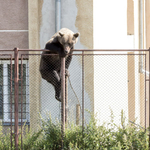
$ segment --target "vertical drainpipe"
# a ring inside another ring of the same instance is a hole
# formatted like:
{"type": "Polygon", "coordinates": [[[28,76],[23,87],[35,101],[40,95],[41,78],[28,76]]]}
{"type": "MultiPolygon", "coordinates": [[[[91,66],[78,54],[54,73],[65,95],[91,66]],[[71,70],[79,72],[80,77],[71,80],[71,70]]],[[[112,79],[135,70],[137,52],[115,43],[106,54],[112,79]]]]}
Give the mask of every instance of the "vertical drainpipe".
{"type": "MultiPolygon", "coordinates": [[[[61,128],[62,138],[61,145],[61,149],[64,149],[64,144],[63,140],[64,142],[65,122],[65,57],[62,57],[61,60],[61,72],[60,70],[61,76],[61,123],[62,121],[61,128]]],[[[55,0],[55,32],[58,32],[61,28],[61,0],[55,0]]],[[[59,107],[60,109],[60,105],[59,103],[59,107]]]]}
{"type": "MultiPolygon", "coordinates": [[[[142,28],[144,28],[143,24],[144,22],[144,10],[143,9],[145,5],[145,2],[144,4],[145,1],[143,3],[143,0],[139,0],[139,48],[142,49],[144,48],[144,38],[143,40],[144,34],[144,29],[142,28]]],[[[139,56],[139,73],[146,73],[147,76],[149,76],[149,72],[144,69],[142,68],[144,68],[143,65],[143,56],[141,56],[143,55],[139,56]]],[[[140,52],[140,54],[143,54],[143,52],[140,52]]]]}
{"type": "MultiPolygon", "coordinates": [[[[143,49],[143,42],[144,44],[143,39],[143,0],[139,0],[139,48],[142,49],[143,49]]],[[[143,73],[143,56],[141,55],[139,57],[139,73],[143,73]]],[[[139,53],[142,54],[144,53],[142,52],[139,53]]]]}
{"type": "MultiPolygon", "coordinates": [[[[55,33],[59,31],[61,28],[61,0],[55,0],[55,33]]],[[[61,107],[59,103],[59,107],[60,109],[58,110],[61,110],[61,107]]]]}
{"type": "MultiPolygon", "coordinates": [[[[55,33],[59,31],[61,28],[61,0],[55,0],[55,33]]],[[[60,106],[61,107],[59,103],[59,107],[60,109],[58,110],[61,110],[60,106]]]]}
{"type": "Polygon", "coordinates": [[[55,32],[59,31],[61,28],[61,0],[55,0],[55,32]]]}

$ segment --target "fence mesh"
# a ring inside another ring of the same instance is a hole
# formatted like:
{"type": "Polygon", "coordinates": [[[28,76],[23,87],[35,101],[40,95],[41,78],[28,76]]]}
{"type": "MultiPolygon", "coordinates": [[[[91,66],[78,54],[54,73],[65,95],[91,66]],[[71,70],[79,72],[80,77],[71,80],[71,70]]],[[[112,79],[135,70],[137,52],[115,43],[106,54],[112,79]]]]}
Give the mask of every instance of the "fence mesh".
{"type": "MultiPolygon", "coordinates": [[[[115,116],[114,121],[117,125],[121,124],[120,116],[122,109],[127,119],[127,123],[135,124],[145,128],[148,123],[148,102],[146,96],[146,81],[148,74],[146,74],[146,54],[135,54],[131,52],[126,54],[73,54],[71,63],[68,70],[70,75],[66,77],[67,79],[66,88],[67,90],[66,95],[67,99],[66,110],[67,118],[66,118],[68,126],[74,124],[82,126],[82,121],[84,121],[84,127],[88,124],[91,118],[91,115],[96,115],[96,119],[98,120],[98,125],[102,125],[104,122],[108,124],[111,120],[111,112],[115,116]]],[[[47,81],[41,77],[40,68],[40,60],[42,56],[41,54],[31,54],[25,55],[23,54],[19,61],[18,70],[19,68],[19,85],[18,89],[19,93],[19,102],[18,100],[19,108],[19,127],[22,122],[33,131],[38,131],[41,125],[40,118],[45,119],[50,116],[54,123],[61,122],[61,102],[57,100],[55,91],[61,84],[55,81],[60,81],[60,70],[56,70],[58,74],[53,74],[55,78],[52,77],[51,70],[55,70],[54,66],[50,65],[45,69],[47,81]]],[[[11,125],[14,125],[15,116],[14,111],[14,60],[12,60],[10,54],[1,58],[0,63],[0,118],[2,122],[4,132],[7,132],[11,125]]],[[[45,59],[49,58],[53,57],[49,55],[44,55],[45,59]]],[[[59,69],[60,62],[56,65],[59,69]]],[[[51,63],[51,59],[49,63],[51,63]]]]}
{"type": "MultiPolygon", "coordinates": [[[[123,109],[126,119],[133,123],[135,122],[141,126],[145,127],[146,120],[145,116],[146,102],[146,91],[145,87],[146,81],[146,73],[143,71],[146,70],[145,65],[145,55],[127,54],[120,54],[116,55],[108,54],[104,55],[85,56],[85,57],[88,61],[93,58],[94,62],[94,72],[93,76],[88,76],[88,71],[85,71],[85,92],[88,96],[85,100],[85,108],[90,110],[92,104],[94,108],[94,115],[95,113],[100,124],[109,123],[111,119],[111,111],[114,115],[114,120],[117,125],[121,124],[120,116],[123,109]],[[87,101],[92,90],[88,91],[89,86],[86,88],[86,83],[90,82],[90,80],[94,82],[93,86],[94,100],[87,101]],[[143,69],[141,73],[139,73],[139,60],[142,56],[142,67],[143,69]]],[[[84,67],[90,69],[90,62],[86,62],[84,67]]]]}
{"type": "MultiPolygon", "coordinates": [[[[145,63],[145,55],[133,54],[119,54],[113,55],[109,54],[103,55],[84,55],[84,56],[74,54],[71,64],[68,70],[70,75],[68,78],[68,83],[67,87],[68,91],[68,103],[67,110],[68,118],[68,123],[76,123],[76,120],[80,118],[79,124],[82,125],[82,108],[83,94],[84,96],[84,113],[85,123],[89,122],[91,114],[96,114],[100,121],[101,122],[109,122],[111,109],[116,117],[115,121],[119,123],[119,119],[121,114],[121,110],[123,110],[127,118],[132,122],[136,121],[139,125],[145,126],[146,120],[145,108],[146,106],[146,91],[145,86],[146,82],[145,63]],[[142,57],[142,67],[143,71],[139,74],[139,61],[142,57]],[[76,112],[78,106],[80,111],[76,112]],[[78,113],[78,118],[76,117],[78,113]]],[[[47,112],[51,115],[53,121],[61,120],[61,103],[55,99],[55,89],[53,85],[47,81],[41,78],[41,75],[39,71],[39,67],[41,55],[29,55],[29,85],[30,85],[28,90],[30,94],[30,117],[32,113],[35,121],[35,125],[37,120],[34,118],[38,117],[38,111],[42,117],[46,117],[47,112]]],[[[48,67],[52,68],[51,66],[48,67]]]]}
{"type": "Polygon", "coordinates": [[[10,127],[11,115],[11,93],[10,95],[11,91],[11,71],[10,67],[13,62],[11,59],[12,59],[12,56],[8,54],[4,54],[2,55],[1,53],[0,58],[1,58],[0,63],[0,120],[4,121],[2,123],[3,127],[4,125],[3,132],[3,133],[7,133],[10,132],[9,127],[10,127]]]}

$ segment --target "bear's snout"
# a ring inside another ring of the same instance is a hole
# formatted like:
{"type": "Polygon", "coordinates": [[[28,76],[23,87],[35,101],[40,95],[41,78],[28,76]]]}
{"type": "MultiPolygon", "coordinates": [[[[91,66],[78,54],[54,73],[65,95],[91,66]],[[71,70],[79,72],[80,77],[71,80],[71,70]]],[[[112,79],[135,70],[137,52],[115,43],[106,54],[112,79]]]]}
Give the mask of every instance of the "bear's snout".
{"type": "Polygon", "coordinates": [[[69,54],[70,52],[70,47],[68,45],[67,48],[66,46],[64,50],[65,54],[69,54]]]}
{"type": "Polygon", "coordinates": [[[68,54],[70,52],[67,50],[65,50],[65,54],[68,54]]]}

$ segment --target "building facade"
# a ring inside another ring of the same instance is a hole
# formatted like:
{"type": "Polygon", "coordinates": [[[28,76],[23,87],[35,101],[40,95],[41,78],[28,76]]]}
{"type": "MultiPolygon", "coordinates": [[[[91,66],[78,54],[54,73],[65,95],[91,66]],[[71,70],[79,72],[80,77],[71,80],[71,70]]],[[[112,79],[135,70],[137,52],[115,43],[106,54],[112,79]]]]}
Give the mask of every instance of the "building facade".
{"type": "MultiPolygon", "coordinates": [[[[115,0],[114,1],[108,0],[56,0],[57,1],[52,0],[16,1],[12,3],[6,0],[7,1],[1,1],[1,21],[0,30],[1,42],[0,49],[12,49],[17,46],[21,49],[43,49],[45,44],[57,30],[56,29],[56,5],[60,3],[60,26],[61,28],[65,27],[70,29],[74,32],[80,32],[79,40],[75,47],[77,49],[142,49],[149,48],[150,43],[150,25],[149,21],[150,9],[150,2],[147,0],[127,0],[123,1],[115,0]]],[[[106,52],[88,52],[92,57],[85,57],[84,63],[85,65],[85,108],[92,112],[94,112],[101,121],[108,122],[111,108],[116,118],[117,123],[119,120],[121,110],[123,109],[128,120],[133,121],[137,118],[137,123],[144,126],[145,122],[144,118],[145,108],[145,74],[139,72],[139,62],[143,62],[146,58],[142,59],[137,55],[132,57],[132,54],[139,54],[133,51],[129,53],[125,52],[106,52]],[[96,57],[91,54],[109,54],[96,57]],[[113,56],[109,56],[111,54],[124,54],[121,58],[119,55],[113,56]]],[[[26,102],[29,101],[29,115],[25,118],[29,120],[31,129],[34,130],[38,124],[39,112],[44,117],[47,112],[50,112],[54,119],[60,118],[60,104],[54,99],[54,88],[40,77],[39,70],[40,56],[41,52],[30,52],[26,54],[35,54],[35,56],[29,55],[27,63],[29,77],[26,82],[29,82],[29,88],[25,90],[27,94],[29,91],[29,96],[26,96],[26,102]]],[[[82,66],[80,57],[76,56],[73,60],[69,69],[71,75],[70,77],[71,83],[75,90],[80,102],[81,92],[81,70],[82,66]],[[75,67],[78,71],[75,75],[75,67]]],[[[70,115],[75,114],[75,108],[78,103],[73,93],[70,95],[70,115]]],[[[149,118],[148,113],[149,109],[148,88],[148,84],[146,84],[147,93],[146,98],[147,113],[146,117],[149,118]]],[[[69,89],[70,94],[73,90],[69,89]]],[[[148,69],[148,60],[146,63],[148,69]]],[[[145,68],[141,68],[146,72],[145,68]]],[[[1,116],[3,116],[3,112],[1,112],[1,116]]],[[[88,119],[88,115],[86,112],[86,116],[88,119]]],[[[146,122],[148,127],[149,122],[146,122]]]]}

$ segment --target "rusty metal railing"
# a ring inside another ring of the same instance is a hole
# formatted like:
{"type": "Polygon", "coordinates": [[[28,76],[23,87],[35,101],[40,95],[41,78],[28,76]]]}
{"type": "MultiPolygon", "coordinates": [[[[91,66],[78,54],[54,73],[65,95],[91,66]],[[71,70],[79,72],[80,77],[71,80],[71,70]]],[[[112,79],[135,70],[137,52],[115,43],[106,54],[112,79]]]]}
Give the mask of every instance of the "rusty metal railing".
{"type": "MultiPolygon", "coordinates": [[[[19,63],[19,53],[22,52],[36,52],[47,51],[49,50],[33,49],[22,49],[14,48],[14,50],[0,50],[0,54],[2,51],[3,53],[8,52],[14,53],[14,58],[11,57],[11,71],[12,69],[12,59],[14,59],[14,64],[15,68],[14,72],[15,72],[14,84],[14,88],[15,92],[14,93],[15,111],[15,118],[14,129],[14,133],[12,133],[12,99],[11,102],[11,126],[11,146],[12,144],[12,134],[16,135],[15,136],[15,144],[16,150],[18,150],[19,131],[19,121],[18,123],[19,118],[18,113],[19,115],[18,104],[18,100],[19,90],[18,86],[19,84],[19,80],[21,80],[18,75],[19,69],[18,67],[19,63]]],[[[77,53],[79,52],[81,53],[77,54],[82,56],[82,99],[82,128],[84,131],[85,117],[84,111],[85,107],[84,102],[85,104],[85,99],[84,95],[85,89],[84,90],[85,84],[84,76],[85,70],[84,71],[85,62],[84,57],[87,55],[94,55],[92,56],[99,55],[126,55],[124,54],[103,54],[94,54],[94,52],[142,52],[148,52],[149,58],[149,63],[150,61],[150,49],[121,49],[123,50],[115,49],[96,50],[90,49],[77,49],[73,51],[77,53]],[[93,52],[93,54],[89,53],[87,52],[93,52]]],[[[61,58],[61,101],[61,118],[62,124],[61,128],[62,132],[62,149],[63,147],[63,141],[65,130],[65,123],[66,123],[68,118],[67,117],[68,115],[66,110],[67,110],[66,104],[67,106],[68,104],[66,103],[67,99],[66,101],[67,98],[65,93],[67,93],[65,87],[66,87],[65,84],[66,79],[65,78],[65,58],[61,58]]],[[[150,72],[149,75],[149,79],[146,79],[146,74],[145,77],[145,83],[147,82],[149,83],[149,101],[150,99],[150,72]]],[[[23,114],[22,105],[22,100],[21,102],[21,131],[22,129],[22,124],[23,126],[22,117],[22,112],[23,114]]],[[[149,148],[150,146],[150,134],[149,135],[149,148]]],[[[22,140],[22,130],[21,132],[21,142],[22,140]]],[[[145,106],[145,116],[146,114],[146,105],[145,106]]],[[[149,64],[149,73],[150,71],[150,62],[149,64]]],[[[150,125],[150,116],[149,118],[149,127],[150,125]]],[[[146,115],[145,117],[145,125],[146,123],[146,115]]],[[[150,115],[150,108],[149,110],[149,117],[150,115]]],[[[13,80],[12,77],[11,75],[11,80],[13,80]]],[[[149,104],[149,109],[150,107],[150,102],[149,104]]],[[[145,98],[145,102],[146,104],[146,99],[145,98]]],[[[146,65],[146,61],[145,59],[145,63],[146,65]]],[[[145,88],[146,88],[146,84],[145,84],[145,88]]],[[[37,55],[36,54],[33,54],[33,55],[37,55]]],[[[40,55],[41,54],[37,54],[38,55],[40,55]]],[[[12,75],[12,70],[11,73],[12,75]]],[[[146,129],[146,124],[145,127],[146,129]]],[[[12,88],[12,84],[11,87],[12,88]]],[[[12,89],[11,90],[12,93],[12,89]]],[[[150,132],[150,128],[149,131],[150,132]]]]}

